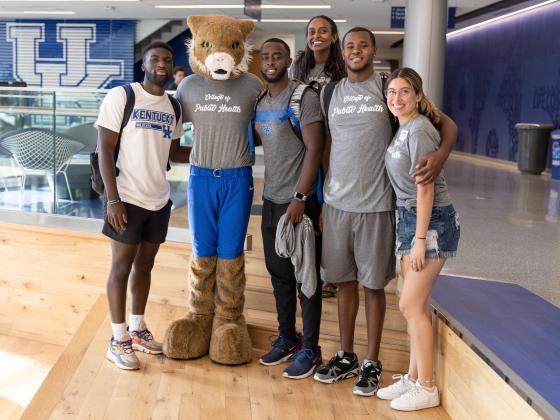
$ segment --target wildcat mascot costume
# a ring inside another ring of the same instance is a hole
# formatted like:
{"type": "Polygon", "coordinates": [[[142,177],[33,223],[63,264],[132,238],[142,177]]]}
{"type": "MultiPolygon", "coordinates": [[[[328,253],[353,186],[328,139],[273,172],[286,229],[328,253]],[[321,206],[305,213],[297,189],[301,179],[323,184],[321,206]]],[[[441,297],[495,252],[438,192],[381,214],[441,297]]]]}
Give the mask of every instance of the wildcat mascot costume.
{"type": "Polygon", "coordinates": [[[163,345],[164,353],[170,358],[187,359],[200,357],[209,353],[211,360],[223,364],[234,365],[249,362],[251,358],[251,343],[243,313],[246,278],[243,249],[253,196],[252,166],[254,162],[254,153],[249,144],[248,128],[256,98],[262,89],[261,80],[248,72],[250,48],[246,40],[254,25],[252,21],[222,16],[188,16],[187,23],[193,35],[189,45],[189,64],[195,73],[182,81],[177,90],[177,99],[181,102],[184,121],[192,121],[194,129],[194,141],[190,159],[191,165],[188,194],[189,223],[193,241],[193,253],[190,267],[188,305],[189,312],[186,318],[174,321],[167,330],[163,345]]]}

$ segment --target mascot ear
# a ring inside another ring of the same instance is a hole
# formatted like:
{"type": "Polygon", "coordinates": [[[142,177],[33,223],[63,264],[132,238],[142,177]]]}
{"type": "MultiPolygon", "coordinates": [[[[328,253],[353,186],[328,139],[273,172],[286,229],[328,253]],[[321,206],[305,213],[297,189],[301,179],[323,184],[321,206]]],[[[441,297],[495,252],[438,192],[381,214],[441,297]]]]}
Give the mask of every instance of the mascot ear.
{"type": "Polygon", "coordinates": [[[191,15],[187,17],[187,25],[193,34],[199,31],[198,30],[198,29],[203,22],[206,17],[207,16],[195,15],[191,15]]]}
{"type": "Polygon", "coordinates": [[[254,27],[254,22],[250,20],[240,20],[239,22],[241,30],[244,36],[245,37],[252,32],[252,31],[254,27]]]}

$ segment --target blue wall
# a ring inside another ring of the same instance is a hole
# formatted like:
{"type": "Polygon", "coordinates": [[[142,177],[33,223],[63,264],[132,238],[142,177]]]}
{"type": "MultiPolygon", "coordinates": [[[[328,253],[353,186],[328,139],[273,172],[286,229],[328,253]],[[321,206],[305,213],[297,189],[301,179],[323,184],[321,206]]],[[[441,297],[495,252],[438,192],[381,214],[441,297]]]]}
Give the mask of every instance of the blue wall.
{"type": "Polygon", "coordinates": [[[560,127],[560,4],[556,3],[448,38],[446,56],[444,109],[459,125],[460,130],[456,150],[507,160],[515,160],[517,153],[517,138],[514,126],[517,122],[553,123],[556,127],[560,127]]]}
{"type": "Polygon", "coordinates": [[[29,86],[44,87],[69,87],[108,88],[132,81],[133,77],[135,34],[135,22],[130,20],[3,20],[0,23],[0,80],[12,80],[25,81],[29,86]]]}

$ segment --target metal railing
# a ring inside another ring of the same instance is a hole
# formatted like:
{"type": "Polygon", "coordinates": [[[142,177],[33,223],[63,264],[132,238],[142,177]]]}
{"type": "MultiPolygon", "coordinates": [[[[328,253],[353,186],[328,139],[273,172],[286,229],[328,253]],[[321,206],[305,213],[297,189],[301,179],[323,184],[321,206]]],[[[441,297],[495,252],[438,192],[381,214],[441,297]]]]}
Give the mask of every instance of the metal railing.
{"type": "MultiPolygon", "coordinates": [[[[36,88],[0,87],[0,210],[54,214],[99,219],[103,218],[102,202],[98,195],[91,189],[89,177],[89,153],[95,149],[97,133],[93,125],[97,118],[100,105],[108,90],[89,90],[70,88],[36,88]],[[24,165],[20,152],[25,149],[26,153],[36,153],[32,162],[41,161],[58,162],[56,158],[60,158],[62,141],[67,139],[76,141],[84,145],[77,153],[69,157],[62,173],[61,168],[54,164],[47,169],[40,165],[41,170],[32,170],[24,165]],[[45,148],[43,141],[41,149],[33,147],[33,132],[42,132],[43,138],[46,131],[52,133],[52,144],[45,148]],[[2,147],[3,141],[6,147],[2,147]]],[[[186,211],[181,211],[186,205],[186,196],[188,173],[186,165],[174,165],[168,175],[175,209],[180,216],[171,221],[178,227],[186,227],[186,211]]],[[[192,143],[192,132],[190,124],[185,124],[186,134],[181,140],[184,145],[192,143]]]]}

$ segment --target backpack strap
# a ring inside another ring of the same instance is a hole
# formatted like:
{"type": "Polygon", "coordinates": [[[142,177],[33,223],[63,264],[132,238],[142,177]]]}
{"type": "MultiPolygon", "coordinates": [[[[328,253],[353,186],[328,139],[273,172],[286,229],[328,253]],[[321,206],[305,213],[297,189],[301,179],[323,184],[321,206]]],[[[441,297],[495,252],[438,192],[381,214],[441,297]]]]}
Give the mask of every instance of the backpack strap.
{"type": "Polygon", "coordinates": [[[168,93],[168,97],[173,107],[175,115],[175,119],[176,125],[178,125],[181,117],[182,109],[181,111],[181,106],[179,102],[175,97],[168,93]]]}
{"type": "MultiPolygon", "coordinates": [[[[339,81],[330,81],[323,87],[322,92],[322,107],[324,115],[326,128],[330,131],[329,124],[329,109],[334,90],[338,82],[339,81]]],[[[323,191],[323,184],[325,176],[323,172],[321,165],[318,170],[317,183],[317,199],[320,205],[324,202],[323,191]]]]}
{"type": "Polygon", "coordinates": [[[324,90],[323,97],[323,101],[322,105],[324,113],[326,126],[328,130],[329,128],[329,108],[332,97],[334,90],[335,87],[338,82],[335,82],[331,81],[325,85],[324,90]]]}
{"type": "Polygon", "coordinates": [[[320,93],[322,88],[322,85],[316,80],[312,80],[307,83],[309,87],[313,88],[317,93],[320,93]]]}
{"type": "MultiPolygon", "coordinates": [[[[290,93],[290,98],[288,101],[284,114],[278,116],[278,121],[281,122],[288,121],[295,135],[302,141],[300,122],[301,112],[301,104],[304,93],[310,87],[302,82],[294,80],[299,83],[290,93]]],[[[258,120],[257,115],[257,107],[260,102],[269,91],[264,90],[258,97],[255,103],[253,113],[253,117],[250,123],[249,132],[249,145],[251,150],[254,134],[254,123],[258,120]]]]}
{"type": "Polygon", "coordinates": [[[322,205],[324,202],[323,187],[324,179],[325,177],[323,172],[322,165],[320,164],[318,169],[316,183],[316,196],[318,204],[322,205]]]}
{"type": "MultiPolygon", "coordinates": [[[[303,142],[303,137],[301,131],[300,121],[301,115],[301,105],[303,96],[308,89],[311,89],[315,94],[319,95],[318,89],[312,84],[305,84],[302,81],[293,91],[290,97],[287,112],[290,118],[289,119],[290,124],[295,135],[303,142]]],[[[320,165],[317,172],[316,185],[316,197],[319,205],[322,205],[324,201],[323,196],[323,180],[324,178],[321,166],[320,165]]],[[[319,88],[320,90],[320,85],[316,82],[315,82],[319,88]]]]}
{"type": "Polygon", "coordinates": [[[301,119],[301,108],[302,98],[305,91],[311,87],[301,82],[292,92],[289,99],[288,104],[286,111],[289,117],[289,122],[292,129],[294,133],[299,139],[301,141],[303,140],[301,132],[300,117],[301,119]]]}
{"type": "Polygon", "coordinates": [[[254,143],[255,131],[255,125],[254,127],[256,117],[257,107],[260,102],[268,92],[266,89],[261,92],[257,98],[253,107],[252,117],[248,125],[248,133],[249,151],[251,156],[255,156],[255,147],[254,143]]]}
{"type": "MultiPolygon", "coordinates": [[[[181,118],[181,115],[182,111],[181,106],[178,100],[173,96],[169,94],[167,94],[175,113],[175,118],[176,128],[179,124],[179,122],[181,118]]],[[[169,171],[171,170],[171,167],[169,159],[168,160],[166,170],[169,171]]]]}
{"type": "Polygon", "coordinates": [[[303,141],[300,122],[301,116],[301,105],[303,97],[306,91],[310,90],[319,96],[320,86],[317,82],[308,84],[306,84],[298,80],[293,80],[299,83],[290,95],[290,99],[288,104],[287,113],[289,117],[289,121],[292,129],[295,135],[302,141],[303,141]],[[315,87],[315,86],[319,86],[319,90],[315,87]]]}
{"type": "MultiPolygon", "coordinates": [[[[120,149],[120,145],[122,134],[124,129],[128,123],[132,114],[135,102],[135,94],[130,83],[122,86],[125,91],[126,95],[126,100],[125,107],[123,113],[123,117],[114,153],[114,161],[116,165],[120,149]]],[[[119,173],[119,170],[115,165],[116,175],[117,177],[119,173]]]]}

